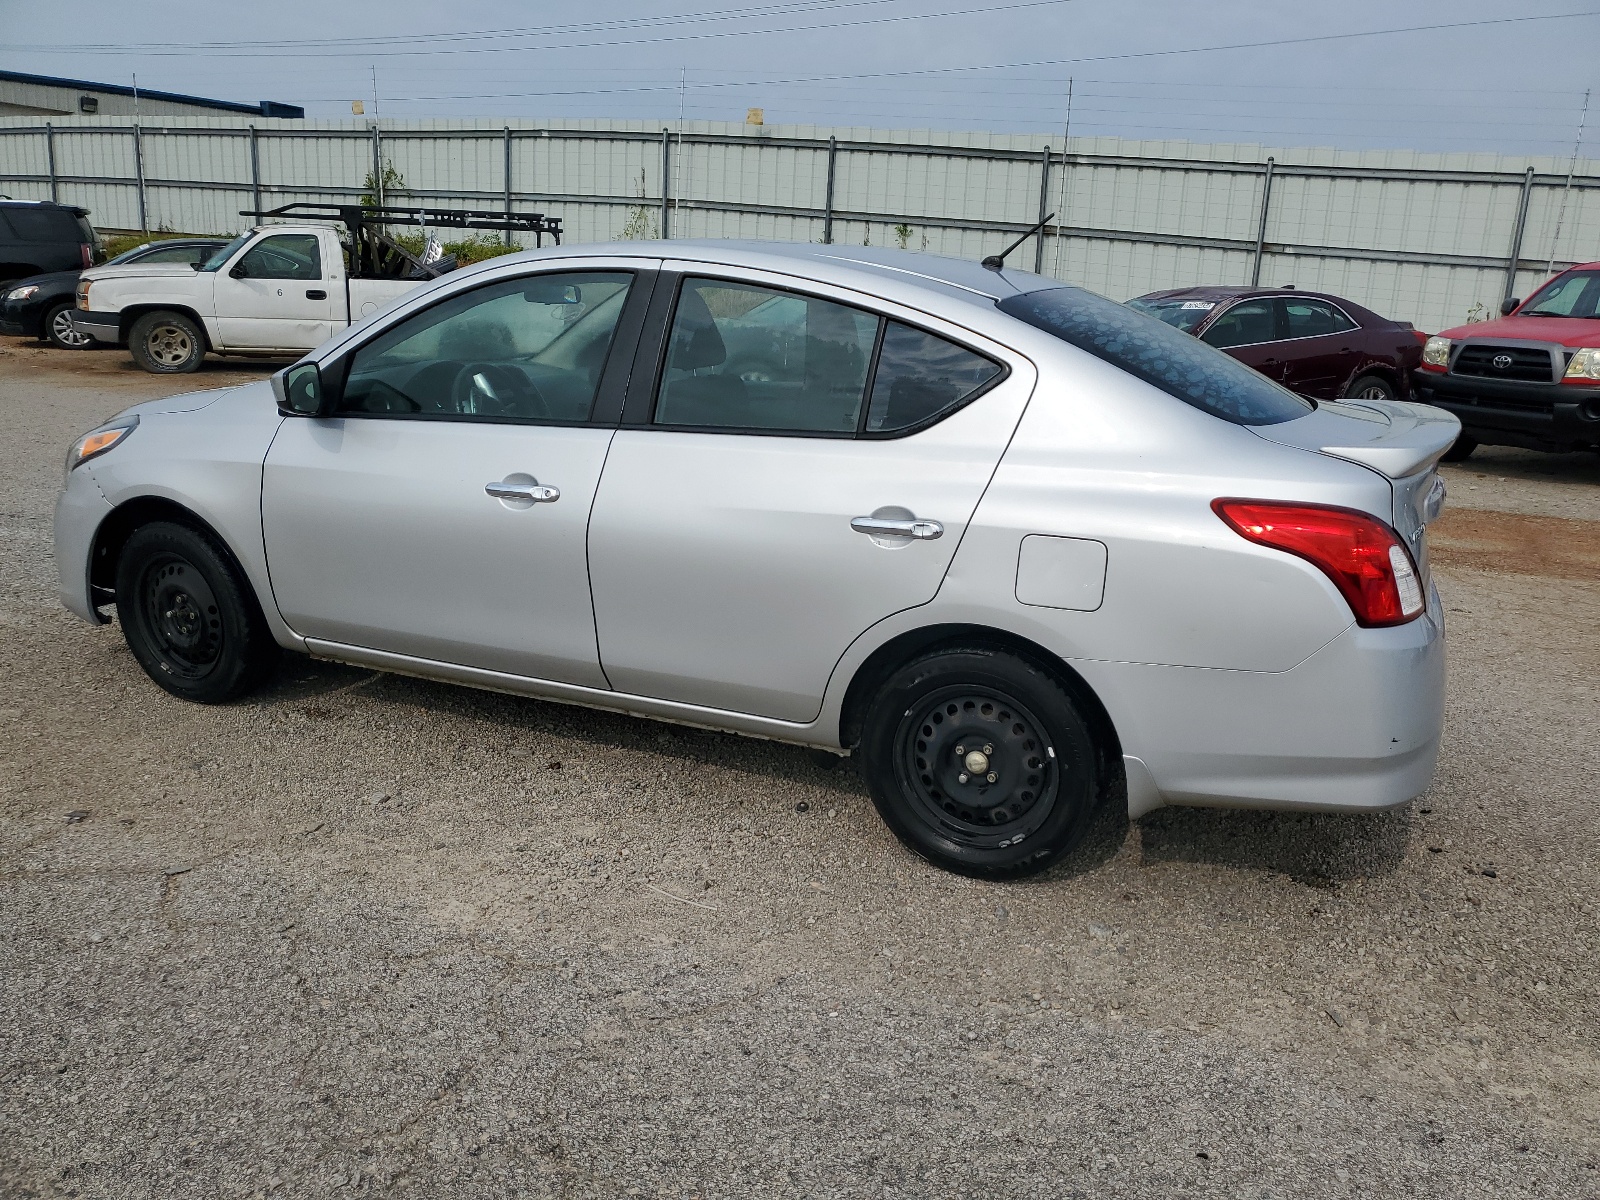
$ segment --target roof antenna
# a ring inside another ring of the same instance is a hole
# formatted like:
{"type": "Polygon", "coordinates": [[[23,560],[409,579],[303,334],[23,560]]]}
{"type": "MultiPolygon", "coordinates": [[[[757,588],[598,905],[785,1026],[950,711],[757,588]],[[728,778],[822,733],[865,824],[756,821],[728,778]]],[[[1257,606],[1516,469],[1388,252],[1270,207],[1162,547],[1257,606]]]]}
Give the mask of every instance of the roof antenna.
{"type": "Polygon", "coordinates": [[[998,272],[1004,268],[1006,258],[1028,239],[1040,233],[1054,217],[1055,213],[1050,213],[1020,236],[1015,241],[999,254],[986,257],[981,260],[981,266],[998,272]]]}

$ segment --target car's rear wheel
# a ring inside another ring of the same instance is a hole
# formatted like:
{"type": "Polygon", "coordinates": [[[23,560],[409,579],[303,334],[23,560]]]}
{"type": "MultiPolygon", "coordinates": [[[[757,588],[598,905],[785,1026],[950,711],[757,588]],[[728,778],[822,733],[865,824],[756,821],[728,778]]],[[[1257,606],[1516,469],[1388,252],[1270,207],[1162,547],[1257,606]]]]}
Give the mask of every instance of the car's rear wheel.
{"type": "Polygon", "coordinates": [[[257,687],[269,674],[278,652],[251,587],[229,552],[214,537],[184,525],[162,521],[136,529],[122,548],[115,581],[118,616],[131,652],[152,680],[174,695],[200,703],[221,703],[236,699],[257,687]]]}
{"type": "Polygon", "coordinates": [[[180,313],[164,311],[143,314],[134,322],[129,332],[129,349],[137,364],[150,373],[188,373],[198,370],[205,355],[204,336],[193,320],[180,313]]]}
{"type": "Polygon", "coordinates": [[[1441,457],[1441,461],[1448,462],[1458,462],[1466,460],[1475,450],[1480,443],[1475,438],[1465,433],[1461,433],[1452,445],[1441,457]]]}
{"type": "Polygon", "coordinates": [[[974,646],[931,652],[901,667],[883,683],[867,714],[861,740],[862,771],[878,810],[895,835],[910,849],[945,869],[979,877],[1016,878],[1044,870],[1082,840],[1090,825],[1099,791],[1093,731],[1072,698],[1056,679],[1035,664],[998,649],[974,646]]]}
{"type": "Polygon", "coordinates": [[[42,324],[44,336],[49,342],[59,348],[73,350],[86,348],[92,340],[89,336],[79,332],[72,324],[71,316],[74,306],[70,303],[62,303],[52,307],[45,313],[42,324]]]}
{"type": "Polygon", "coordinates": [[[1345,398],[1384,401],[1395,401],[1398,397],[1395,387],[1386,379],[1378,375],[1365,375],[1354,380],[1347,390],[1345,398]]]}

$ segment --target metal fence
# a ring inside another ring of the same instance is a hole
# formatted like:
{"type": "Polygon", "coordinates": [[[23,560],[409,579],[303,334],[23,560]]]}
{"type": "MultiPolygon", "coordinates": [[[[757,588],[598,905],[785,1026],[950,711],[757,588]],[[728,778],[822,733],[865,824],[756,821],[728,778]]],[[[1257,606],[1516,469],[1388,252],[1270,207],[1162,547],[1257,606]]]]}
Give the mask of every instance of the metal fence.
{"type": "Polygon", "coordinates": [[[1120,299],[1161,288],[1207,283],[1288,285],[1335,292],[1423,328],[1441,328],[1494,310],[1504,295],[1525,293],[1554,265],[1600,256],[1600,183],[1587,161],[1226,146],[998,135],[692,123],[679,130],[635,122],[409,122],[389,124],[189,118],[134,125],[123,118],[66,118],[0,118],[0,191],[19,198],[57,199],[87,207],[100,227],[229,233],[249,225],[239,209],[359,197],[392,171],[399,176],[384,199],[540,210],[564,218],[568,244],[634,237],[738,237],[887,245],[979,258],[1053,211],[1055,218],[1013,261],[1120,299]]]}

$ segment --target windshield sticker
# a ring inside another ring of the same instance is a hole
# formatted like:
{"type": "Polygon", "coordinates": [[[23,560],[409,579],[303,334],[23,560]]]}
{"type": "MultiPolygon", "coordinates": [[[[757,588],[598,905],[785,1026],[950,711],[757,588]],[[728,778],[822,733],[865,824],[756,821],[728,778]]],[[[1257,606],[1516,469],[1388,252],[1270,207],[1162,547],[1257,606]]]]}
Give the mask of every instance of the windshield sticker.
{"type": "Polygon", "coordinates": [[[1181,304],[1181,310],[1190,310],[1209,311],[1215,307],[1215,302],[1205,301],[1188,301],[1181,304]]]}

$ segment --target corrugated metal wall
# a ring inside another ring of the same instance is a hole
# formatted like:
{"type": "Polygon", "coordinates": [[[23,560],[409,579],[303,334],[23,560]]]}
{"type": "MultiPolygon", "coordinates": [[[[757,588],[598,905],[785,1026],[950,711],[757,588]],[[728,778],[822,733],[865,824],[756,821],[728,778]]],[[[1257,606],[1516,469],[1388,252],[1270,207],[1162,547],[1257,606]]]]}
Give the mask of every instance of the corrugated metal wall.
{"type": "Polygon", "coordinates": [[[507,142],[513,203],[563,218],[568,243],[658,236],[665,215],[670,236],[762,238],[893,245],[971,258],[990,253],[1048,211],[1057,212],[1040,253],[1031,241],[1013,259],[1117,298],[1188,284],[1259,282],[1335,292],[1423,328],[1442,328],[1495,309],[1506,291],[1509,258],[1521,227],[1519,264],[1511,291],[1522,296],[1542,278],[1547,264],[1600,257],[1600,181],[1581,160],[1569,188],[1566,160],[1386,151],[1358,152],[1073,138],[1064,162],[1059,137],[696,123],[669,132],[646,122],[415,121],[382,125],[377,143],[367,122],[168,118],[134,129],[125,118],[0,118],[0,190],[17,198],[58,199],[87,207],[100,227],[234,233],[252,222],[238,210],[305,200],[353,199],[369,189],[376,153],[404,179],[404,189],[389,200],[500,208],[507,192],[507,142]]]}

